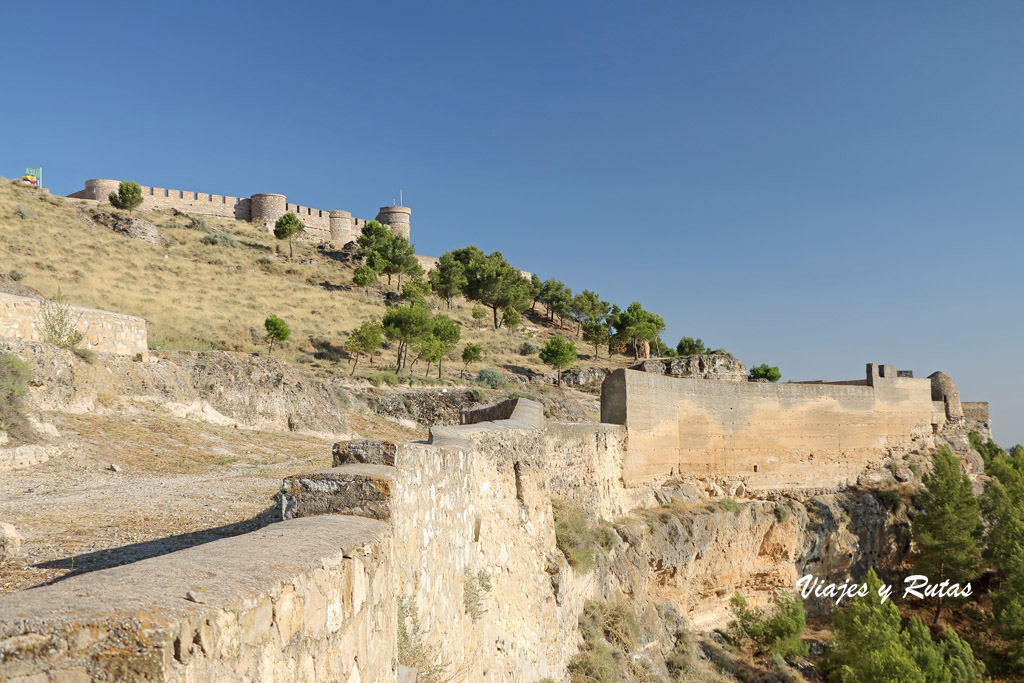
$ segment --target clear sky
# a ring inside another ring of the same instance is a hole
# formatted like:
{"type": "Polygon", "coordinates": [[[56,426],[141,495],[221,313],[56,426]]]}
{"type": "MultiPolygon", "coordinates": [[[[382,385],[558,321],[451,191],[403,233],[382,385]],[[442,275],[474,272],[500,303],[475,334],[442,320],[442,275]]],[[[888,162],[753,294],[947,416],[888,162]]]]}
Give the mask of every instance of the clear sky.
{"type": "Polygon", "coordinates": [[[1024,441],[1022,273],[1024,190],[1024,3],[1006,0],[981,3],[939,2],[451,2],[10,2],[3,10],[5,68],[0,73],[0,175],[15,177],[27,166],[44,166],[44,183],[60,195],[77,191],[87,178],[133,178],[142,184],[233,195],[280,191],[297,203],[371,218],[403,190],[418,252],[435,255],[473,242],[524,269],[594,291],[623,306],[634,300],[666,317],[666,342],[693,335],[734,352],[744,363],[780,365],[784,379],[862,378],[865,362],[892,363],[921,377],[941,368],[957,382],[964,400],[991,400],[997,440],[1006,445],[1024,441]]]}

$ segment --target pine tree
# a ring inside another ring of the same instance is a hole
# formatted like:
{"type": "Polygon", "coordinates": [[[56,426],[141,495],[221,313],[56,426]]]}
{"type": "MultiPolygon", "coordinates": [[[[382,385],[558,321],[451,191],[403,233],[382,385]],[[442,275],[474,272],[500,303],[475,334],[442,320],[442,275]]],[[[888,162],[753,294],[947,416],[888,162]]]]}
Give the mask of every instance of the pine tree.
{"type": "Polygon", "coordinates": [[[383,328],[379,321],[369,320],[364,322],[356,329],[352,333],[345,343],[345,349],[355,357],[351,373],[353,376],[360,356],[365,355],[369,356],[372,364],[372,357],[380,348],[382,344],[383,328]]]}
{"type": "Polygon", "coordinates": [[[274,236],[279,240],[283,240],[287,239],[289,244],[289,258],[291,259],[293,255],[292,248],[292,238],[296,235],[304,232],[305,226],[294,212],[287,212],[277,220],[274,227],[274,236]]]}
{"type": "Polygon", "coordinates": [[[275,342],[285,342],[290,336],[290,329],[282,319],[272,313],[265,321],[266,339],[269,346],[268,353],[272,353],[273,346],[275,342]]]}
{"type": "Polygon", "coordinates": [[[542,348],[539,355],[542,362],[554,368],[557,372],[557,382],[560,386],[561,378],[561,372],[574,364],[577,358],[577,352],[575,344],[564,339],[561,335],[557,335],[549,340],[543,349],[542,348]]]}
{"type": "MultiPolygon", "coordinates": [[[[980,524],[979,505],[973,493],[970,480],[961,470],[960,462],[947,447],[941,447],[933,458],[934,470],[924,480],[926,489],[923,495],[925,511],[915,517],[912,526],[912,537],[916,548],[912,557],[916,572],[928,577],[930,582],[936,584],[946,581],[963,584],[977,577],[981,567],[981,555],[978,538],[980,524]]],[[[942,607],[942,598],[937,596],[934,623],[938,623],[942,607]]]]}
{"type": "Polygon", "coordinates": [[[464,367],[461,376],[464,377],[464,374],[467,369],[469,364],[480,361],[482,357],[482,347],[478,344],[467,343],[463,350],[461,358],[464,363],[464,367]]]}
{"type": "Polygon", "coordinates": [[[109,203],[117,209],[128,210],[131,216],[133,210],[143,203],[143,196],[141,187],[133,181],[129,180],[120,181],[118,192],[111,192],[108,197],[109,203]]]}

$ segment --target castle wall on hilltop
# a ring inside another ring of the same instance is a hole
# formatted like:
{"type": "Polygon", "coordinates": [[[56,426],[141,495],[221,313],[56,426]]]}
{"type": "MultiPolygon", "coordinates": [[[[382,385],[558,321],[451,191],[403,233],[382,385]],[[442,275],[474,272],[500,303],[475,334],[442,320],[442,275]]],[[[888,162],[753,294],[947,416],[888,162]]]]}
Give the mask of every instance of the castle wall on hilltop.
{"type": "Polygon", "coordinates": [[[869,364],[867,381],[863,384],[726,382],[674,378],[621,369],[608,376],[602,389],[602,421],[626,426],[630,445],[623,466],[624,481],[630,486],[679,474],[711,478],[738,479],[755,488],[832,487],[856,481],[857,473],[889,451],[908,450],[947,424],[942,402],[932,401],[932,380],[900,376],[894,366],[869,364]]]}
{"type": "MultiPolygon", "coordinates": [[[[84,335],[81,346],[94,351],[131,355],[148,352],[147,329],[143,318],[100,310],[69,306],[70,316],[78,331],[84,335]]],[[[0,293],[0,336],[33,341],[46,341],[46,334],[42,318],[43,312],[48,302],[38,299],[0,293]]]]}
{"type": "MultiPolygon", "coordinates": [[[[254,223],[269,228],[285,213],[294,212],[307,227],[300,240],[321,242],[330,241],[340,246],[359,237],[367,220],[353,217],[350,212],[342,210],[323,210],[288,202],[286,195],[270,193],[255,194],[247,198],[147,186],[142,185],[143,201],[142,208],[149,210],[174,209],[191,214],[215,216],[254,223]]],[[[407,238],[411,238],[411,208],[392,206],[381,208],[375,220],[389,225],[393,232],[407,238]]],[[[119,181],[108,179],[91,179],[86,181],[84,189],[67,197],[105,203],[110,193],[119,190],[119,181]]]]}

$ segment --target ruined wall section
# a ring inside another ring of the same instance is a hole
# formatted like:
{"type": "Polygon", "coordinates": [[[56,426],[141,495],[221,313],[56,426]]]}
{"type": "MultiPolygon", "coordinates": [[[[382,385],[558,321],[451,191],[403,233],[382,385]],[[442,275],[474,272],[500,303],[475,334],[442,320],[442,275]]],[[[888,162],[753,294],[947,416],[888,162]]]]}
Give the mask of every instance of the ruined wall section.
{"type": "Polygon", "coordinates": [[[68,578],[57,583],[0,597],[0,680],[87,681],[161,680],[200,683],[231,680],[324,681],[395,681],[396,610],[392,547],[388,524],[357,517],[325,516],[285,521],[254,532],[130,564],[68,578]]]}
{"type": "MultiPolygon", "coordinates": [[[[105,311],[71,306],[70,311],[77,328],[83,335],[82,347],[95,351],[131,355],[148,352],[147,330],[144,318],[105,311]]],[[[44,341],[46,335],[41,319],[42,311],[47,304],[44,300],[0,293],[0,336],[38,342],[44,341]]]]}
{"type": "Polygon", "coordinates": [[[933,433],[933,408],[930,380],[899,377],[894,370],[883,377],[876,375],[873,386],[725,382],[674,378],[627,370],[615,371],[605,381],[602,392],[602,421],[627,426],[629,450],[623,465],[623,479],[629,487],[674,475],[740,480],[749,488],[813,488],[842,486],[855,481],[859,472],[891,451],[909,450],[933,433]]]}

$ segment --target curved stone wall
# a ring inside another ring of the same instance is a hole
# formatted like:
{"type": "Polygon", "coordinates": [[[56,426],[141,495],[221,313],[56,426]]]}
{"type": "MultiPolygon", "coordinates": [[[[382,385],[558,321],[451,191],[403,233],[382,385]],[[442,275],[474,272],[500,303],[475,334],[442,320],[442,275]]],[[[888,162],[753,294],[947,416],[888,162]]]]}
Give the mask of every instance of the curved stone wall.
{"type": "Polygon", "coordinates": [[[402,206],[390,206],[381,208],[375,220],[389,225],[393,233],[404,237],[410,240],[411,230],[411,208],[402,206]]]}
{"type": "Polygon", "coordinates": [[[272,193],[263,193],[251,195],[250,209],[251,221],[255,223],[273,223],[287,212],[287,204],[285,195],[272,193]]]}

